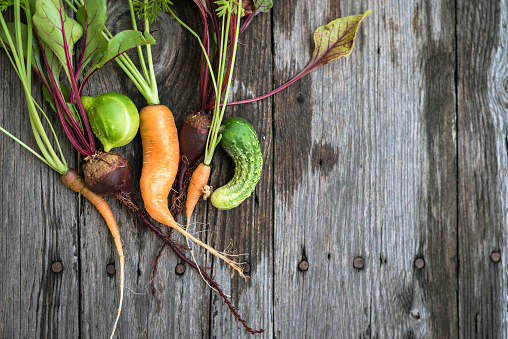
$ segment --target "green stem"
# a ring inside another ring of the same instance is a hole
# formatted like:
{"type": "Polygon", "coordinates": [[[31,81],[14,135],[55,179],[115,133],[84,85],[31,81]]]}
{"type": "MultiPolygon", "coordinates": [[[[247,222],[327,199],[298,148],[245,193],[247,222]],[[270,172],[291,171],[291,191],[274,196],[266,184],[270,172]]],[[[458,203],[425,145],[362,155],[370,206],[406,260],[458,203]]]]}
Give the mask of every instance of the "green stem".
{"type": "MultiPolygon", "coordinates": [[[[114,59],[117,63],[132,81],[140,93],[146,100],[149,105],[159,104],[158,92],[154,72],[149,73],[147,68],[141,46],[137,46],[139,56],[143,74],[138,69],[128,55],[124,54],[114,59]]],[[[135,18],[132,0],[129,0],[129,6],[131,14],[132,25],[134,30],[137,30],[137,26],[135,18]]],[[[151,54],[150,45],[147,45],[147,57],[150,70],[153,70],[153,64],[151,54]]],[[[103,36],[109,41],[113,36],[105,26],[103,28],[103,36]]],[[[74,12],[77,12],[78,8],[72,5],[71,0],[64,0],[71,7],[74,12]]],[[[84,2],[81,0],[74,0],[78,7],[83,6],[84,2]]],[[[145,32],[149,32],[147,24],[145,27],[145,32]]]]}
{"type": "Polygon", "coordinates": [[[220,50],[218,78],[218,90],[216,90],[216,95],[214,113],[212,124],[208,137],[206,146],[204,164],[210,166],[216,146],[217,147],[219,139],[218,133],[226,108],[233,75],[238,44],[241,16],[241,6],[242,0],[238,0],[236,27],[234,44],[231,46],[232,50],[232,54],[230,62],[231,66],[223,101],[221,109],[221,101],[222,95],[221,90],[225,75],[226,70],[225,67],[227,60],[227,41],[229,38],[229,29],[231,17],[234,11],[234,8],[231,13],[228,10],[226,28],[224,28],[224,17],[222,21],[221,43],[220,50]]]}
{"type": "MultiPolygon", "coordinates": [[[[29,6],[25,9],[26,13],[28,34],[26,63],[23,48],[23,41],[21,31],[21,9],[20,0],[15,0],[14,4],[16,45],[13,42],[12,37],[7,29],[3,15],[0,14],[0,23],[9,44],[12,56],[4,42],[0,41],[2,46],[6,52],[18,76],[21,80],[27,103],[30,121],[35,140],[42,154],[40,155],[2,128],[1,130],[30,151],[49,166],[60,173],[68,168],[60,149],[60,154],[63,160],[60,159],[55,152],[46,134],[37,111],[37,105],[31,94],[31,76],[32,54],[32,23],[30,10],[29,6]]],[[[61,148],[57,140],[58,147],[61,148]]]]}
{"type": "Polygon", "coordinates": [[[51,167],[51,165],[47,162],[48,161],[30,147],[2,127],[0,125],[0,131],[4,133],[23,147],[29,151],[43,162],[49,166],[51,167]]]}
{"type": "MultiPolygon", "coordinates": [[[[141,46],[137,46],[138,56],[139,54],[140,63],[142,67],[145,79],[149,79],[149,75],[146,67],[144,57],[141,46]]],[[[133,29],[137,31],[138,30],[132,1],[129,1],[129,7],[131,15],[131,19],[133,27],[133,29]]],[[[147,2],[147,0],[145,0],[145,5],[147,2]]],[[[145,26],[146,28],[146,23],[145,26]]],[[[149,62],[150,64],[150,59],[149,62]]]]}
{"type": "Polygon", "coordinates": [[[216,77],[215,79],[213,68],[209,58],[206,50],[199,35],[187,25],[170,9],[169,10],[173,17],[197,39],[202,50],[210,72],[210,74],[215,91],[217,93],[217,88],[216,77]]]}
{"type": "MultiPolygon", "coordinates": [[[[78,9],[74,6],[73,2],[69,1],[70,0],[65,0],[66,4],[76,13],[78,9]]],[[[82,4],[78,1],[75,2],[79,4],[78,5],[82,6],[82,4]]]]}
{"type": "MultiPolygon", "coordinates": [[[[218,130],[220,122],[218,120],[219,116],[220,115],[216,113],[220,111],[220,101],[222,97],[222,87],[224,79],[223,72],[225,61],[224,43],[225,39],[228,35],[225,30],[229,31],[229,26],[230,22],[231,12],[228,12],[227,26],[226,24],[225,26],[226,20],[222,19],[221,30],[221,40],[220,45],[218,50],[219,54],[219,62],[217,74],[218,82],[218,88],[216,92],[215,104],[214,113],[210,130],[207,140],[205,152],[204,163],[206,165],[210,165],[214,152],[217,142],[216,143],[217,138],[218,130]]],[[[226,53],[227,51],[227,43],[226,45],[226,53]]]]}
{"type": "MultiPolygon", "coordinates": [[[[60,145],[58,141],[58,138],[54,129],[48,117],[36,101],[34,101],[35,106],[37,107],[44,117],[50,128],[52,132],[53,136],[56,141],[57,146],[60,154],[60,158],[55,158],[61,161],[63,166],[68,170],[68,166],[64,156],[60,145]]],[[[65,170],[64,174],[67,171],[65,170]]]]}
{"type": "MultiPolygon", "coordinates": [[[[156,81],[154,69],[151,49],[151,45],[147,44],[146,47],[148,63],[149,68],[150,80],[150,85],[152,92],[156,94],[157,99],[157,103],[148,103],[151,104],[160,104],[160,103],[158,99],[158,92],[157,83],[156,81]]],[[[145,36],[149,35],[149,22],[146,12],[144,15],[144,20],[145,36]]],[[[148,0],[145,0],[146,5],[148,0]]],[[[141,64],[144,65],[144,62],[141,64]]]]}

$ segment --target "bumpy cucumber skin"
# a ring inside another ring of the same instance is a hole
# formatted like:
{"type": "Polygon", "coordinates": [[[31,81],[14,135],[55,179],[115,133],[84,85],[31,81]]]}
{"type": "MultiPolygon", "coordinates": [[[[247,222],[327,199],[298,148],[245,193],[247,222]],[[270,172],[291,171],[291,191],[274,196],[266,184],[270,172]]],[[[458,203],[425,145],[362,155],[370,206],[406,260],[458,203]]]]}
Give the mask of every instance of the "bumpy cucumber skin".
{"type": "Polygon", "coordinates": [[[261,176],[263,161],[259,143],[257,135],[252,125],[242,118],[234,117],[226,120],[220,127],[219,132],[222,137],[220,141],[221,146],[233,159],[235,166],[234,176],[227,184],[215,190],[211,197],[211,202],[214,207],[223,210],[231,209],[237,206],[250,196],[261,176]]]}

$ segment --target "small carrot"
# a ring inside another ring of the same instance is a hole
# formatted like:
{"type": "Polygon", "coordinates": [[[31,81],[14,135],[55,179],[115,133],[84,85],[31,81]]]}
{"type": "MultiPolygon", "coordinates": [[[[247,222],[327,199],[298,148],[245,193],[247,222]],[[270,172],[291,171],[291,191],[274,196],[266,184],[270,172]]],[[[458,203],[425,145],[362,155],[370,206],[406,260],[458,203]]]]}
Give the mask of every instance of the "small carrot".
{"type": "Polygon", "coordinates": [[[203,194],[208,181],[210,175],[211,167],[201,162],[193,173],[189,186],[188,191],[186,203],[186,209],[187,225],[189,225],[190,219],[193,213],[194,209],[200,198],[203,194]]]}
{"type": "Polygon", "coordinates": [[[174,219],[168,207],[168,196],[171,190],[178,170],[179,148],[178,135],[172,113],[165,105],[151,105],[143,108],[140,112],[140,133],[142,141],[143,155],[143,163],[140,181],[140,188],[145,207],[150,216],[159,222],[169,226],[178,231],[188,238],[204,248],[233,267],[244,278],[242,266],[227,257],[227,255],[200,241],[180,226],[174,219]]]}
{"type": "Polygon", "coordinates": [[[122,306],[124,291],[124,270],[125,262],[121,239],[116,221],[108,204],[102,196],[94,193],[87,187],[85,185],[83,178],[79,175],[77,171],[73,169],[69,169],[61,178],[62,182],[69,188],[75,192],[79,193],[82,195],[92,203],[100,213],[106,222],[109,229],[113,237],[120,261],[120,298],[118,312],[110,338],[112,338],[115,332],[120,315],[122,306]]]}

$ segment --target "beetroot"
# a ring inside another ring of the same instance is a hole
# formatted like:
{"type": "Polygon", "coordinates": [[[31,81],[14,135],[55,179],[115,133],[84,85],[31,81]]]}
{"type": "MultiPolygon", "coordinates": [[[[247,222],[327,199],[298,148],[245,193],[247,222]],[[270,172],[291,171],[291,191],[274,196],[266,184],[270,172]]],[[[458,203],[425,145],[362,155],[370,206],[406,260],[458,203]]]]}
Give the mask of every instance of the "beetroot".
{"type": "Polygon", "coordinates": [[[97,151],[94,155],[86,157],[84,161],[83,168],[85,184],[95,193],[105,196],[115,196],[121,191],[131,193],[131,168],[129,163],[125,157],[120,153],[111,151],[112,152],[97,151]]]}
{"type": "Polygon", "coordinates": [[[176,192],[173,197],[173,207],[175,211],[173,216],[177,221],[183,207],[182,203],[185,193],[184,187],[185,189],[187,178],[187,170],[197,162],[204,153],[207,139],[212,120],[212,115],[203,111],[194,111],[185,118],[184,123],[179,133],[180,149],[180,161],[179,168],[175,184],[175,190],[176,192]]]}

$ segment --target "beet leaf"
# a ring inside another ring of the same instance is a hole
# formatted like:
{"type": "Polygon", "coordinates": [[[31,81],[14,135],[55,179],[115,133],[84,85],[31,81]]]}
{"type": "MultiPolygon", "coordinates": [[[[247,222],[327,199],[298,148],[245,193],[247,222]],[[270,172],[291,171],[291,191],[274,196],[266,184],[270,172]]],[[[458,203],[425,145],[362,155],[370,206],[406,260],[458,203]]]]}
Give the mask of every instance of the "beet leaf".
{"type": "Polygon", "coordinates": [[[79,23],[67,15],[62,3],[58,0],[49,0],[45,1],[36,1],[36,11],[33,20],[34,25],[37,29],[38,34],[40,38],[53,52],[59,60],[68,76],[70,77],[72,73],[72,51],[74,44],[83,36],[83,29],[79,23]]]}
{"type": "Polygon", "coordinates": [[[138,31],[132,30],[127,30],[119,33],[113,37],[110,41],[106,52],[104,56],[97,65],[100,67],[111,61],[125,52],[138,46],[146,44],[155,44],[155,40],[149,33],[145,33],[145,35],[138,31]]]}
{"type": "Polygon", "coordinates": [[[77,79],[87,64],[92,61],[96,55],[107,50],[108,46],[108,42],[102,33],[102,30],[107,18],[107,11],[106,2],[101,0],[87,0],[79,9],[76,14],[76,19],[85,31],[83,36],[84,44],[76,75],[77,79]]]}
{"type": "Polygon", "coordinates": [[[255,14],[263,12],[268,12],[273,6],[273,0],[253,0],[255,9],[255,14]]]}
{"type": "Polygon", "coordinates": [[[251,99],[228,103],[228,106],[254,102],[268,97],[280,91],[289,86],[313,70],[328,63],[333,60],[350,55],[353,49],[354,42],[359,25],[371,12],[370,8],[363,14],[350,16],[333,20],[329,24],[319,27],[314,33],[314,40],[315,48],[310,61],[304,69],[290,81],[278,88],[264,95],[251,99]]]}

